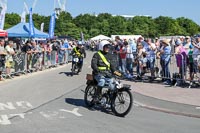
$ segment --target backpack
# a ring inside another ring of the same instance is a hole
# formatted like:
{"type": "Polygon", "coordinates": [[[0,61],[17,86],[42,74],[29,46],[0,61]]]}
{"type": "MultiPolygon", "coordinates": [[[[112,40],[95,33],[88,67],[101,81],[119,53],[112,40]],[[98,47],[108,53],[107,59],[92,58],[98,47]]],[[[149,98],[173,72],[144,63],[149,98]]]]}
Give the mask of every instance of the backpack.
{"type": "Polygon", "coordinates": [[[182,77],[180,73],[173,73],[172,85],[176,86],[177,85],[181,85],[182,83],[182,79],[181,81],[182,77]]]}

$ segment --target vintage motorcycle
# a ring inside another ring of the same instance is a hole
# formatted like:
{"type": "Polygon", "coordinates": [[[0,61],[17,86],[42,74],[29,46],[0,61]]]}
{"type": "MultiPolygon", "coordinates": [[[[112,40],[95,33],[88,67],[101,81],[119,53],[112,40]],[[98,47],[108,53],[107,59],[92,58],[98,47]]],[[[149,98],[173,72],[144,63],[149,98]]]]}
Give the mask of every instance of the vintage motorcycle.
{"type": "Polygon", "coordinates": [[[72,65],[71,72],[72,70],[72,75],[77,74],[79,74],[81,67],[82,59],[77,57],[78,56],[73,56],[72,61],[72,65]]]}
{"type": "Polygon", "coordinates": [[[85,104],[89,107],[92,107],[96,105],[102,107],[106,109],[111,109],[111,110],[116,116],[123,117],[127,115],[130,111],[132,107],[133,99],[133,97],[131,91],[130,85],[121,83],[120,79],[119,79],[115,77],[114,78],[115,89],[113,90],[109,89],[108,84],[107,84],[103,87],[101,97],[96,101],[94,100],[95,96],[95,91],[97,91],[97,82],[93,77],[93,75],[89,74],[88,73],[86,78],[87,80],[87,86],[85,89],[84,100],[85,104]]]}

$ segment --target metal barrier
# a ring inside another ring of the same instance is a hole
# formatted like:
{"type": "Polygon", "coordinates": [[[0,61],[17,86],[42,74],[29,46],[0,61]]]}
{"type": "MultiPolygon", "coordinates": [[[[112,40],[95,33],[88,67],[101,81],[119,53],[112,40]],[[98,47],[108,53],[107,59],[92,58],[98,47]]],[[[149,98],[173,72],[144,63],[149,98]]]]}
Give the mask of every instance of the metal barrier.
{"type": "Polygon", "coordinates": [[[57,51],[53,51],[49,52],[48,51],[44,51],[42,52],[38,52],[26,53],[20,52],[13,55],[13,60],[11,68],[11,73],[6,73],[6,68],[5,66],[2,72],[1,77],[1,78],[5,80],[7,78],[13,78],[13,76],[18,76],[22,74],[25,74],[38,71],[38,70],[42,71],[42,70],[58,66],[58,65],[68,63],[69,59],[71,58],[69,52],[65,53],[61,56],[61,60],[59,63],[58,56],[59,56],[57,51]]]}
{"type": "MultiPolygon", "coordinates": [[[[126,58],[121,59],[119,55],[124,53],[118,53],[112,55],[116,56],[116,61],[118,61],[117,66],[119,69],[121,71],[126,75],[131,73],[131,77],[133,79],[139,79],[143,81],[147,79],[152,80],[156,79],[160,79],[162,81],[166,81],[166,80],[170,81],[170,84],[174,86],[178,86],[176,85],[183,86],[188,85],[189,89],[194,83],[199,83],[200,75],[199,77],[200,61],[200,55],[198,55],[198,59],[195,59],[193,63],[189,63],[189,59],[191,55],[181,54],[175,54],[163,55],[164,58],[156,58],[156,56],[152,57],[149,58],[149,55],[141,56],[135,53],[129,53],[129,55],[133,55],[131,59],[127,59],[128,55],[126,52],[126,58]],[[191,79],[192,72],[197,75],[191,79]],[[171,59],[167,60],[166,60],[165,56],[171,59]],[[191,69],[195,69],[195,73],[191,70],[191,69]],[[127,67],[127,65],[130,65],[131,63],[131,67],[127,67]],[[124,73],[124,68],[126,68],[126,69],[124,73]],[[126,63],[123,62],[125,61],[126,63]],[[190,67],[192,66],[193,68],[190,67]]],[[[130,77],[126,77],[129,78],[131,78],[130,77]]]]}
{"type": "Polygon", "coordinates": [[[189,82],[190,82],[189,89],[193,84],[198,83],[200,83],[200,54],[190,54],[188,55],[188,59],[187,66],[188,64],[189,73],[186,73],[188,78],[184,79],[189,82]]]}
{"type": "MultiPolygon", "coordinates": [[[[115,66],[126,75],[128,75],[127,78],[136,79],[138,78],[143,81],[147,79],[151,81],[152,80],[157,79],[163,81],[170,80],[174,86],[179,85],[183,85],[188,82],[189,89],[194,83],[199,83],[200,79],[200,72],[199,74],[200,66],[200,55],[196,55],[196,58],[190,57],[195,55],[191,55],[175,54],[165,55],[170,57],[170,60],[166,61],[165,58],[156,58],[156,56],[152,56],[150,59],[149,56],[150,55],[140,56],[136,53],[126,53],[125,58],[121,58],[123,53],[113,53],[114,60],[115,66]],[[191,63],[189,59],[194,59],[191,63]]],[[[50,51],[52,52],[44,51],[40,53],[38,52],[34,52],[31,54],[24,53],[22,52],[18,53],[13,56],[14,63],[13,64],[11,73],[7,73],[5,68],[1,75],[2,79],[7,77],[12,78],[13,75],[25,74],[54,67],[58,65],[67,63],[71,61],[70,50],[65,54],[61,55],[56,51],[50,51]],[[60,62],[59,60],[60,57],[60,62]]]]}

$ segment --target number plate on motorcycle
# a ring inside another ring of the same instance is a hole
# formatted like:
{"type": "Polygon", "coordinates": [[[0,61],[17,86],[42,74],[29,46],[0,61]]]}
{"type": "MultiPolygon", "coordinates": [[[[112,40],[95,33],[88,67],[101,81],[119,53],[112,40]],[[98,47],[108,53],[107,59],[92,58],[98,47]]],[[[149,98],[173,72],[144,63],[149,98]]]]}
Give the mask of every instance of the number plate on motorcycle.
{"type": "Polygon", "coordinates": [[[77,58],[73,58],[74,63],[75,62],[78,62],[80,60],[77,58]]]}

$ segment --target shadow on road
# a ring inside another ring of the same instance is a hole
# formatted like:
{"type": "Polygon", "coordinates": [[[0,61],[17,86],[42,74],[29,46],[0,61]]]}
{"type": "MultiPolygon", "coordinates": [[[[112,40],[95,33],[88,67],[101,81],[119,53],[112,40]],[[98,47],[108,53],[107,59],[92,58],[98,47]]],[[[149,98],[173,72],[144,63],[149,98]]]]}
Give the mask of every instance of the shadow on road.
{"type": "Polygon", "coordinates": [[[69,98],[65,98],[65,102],[72,105],[84,107],[86,108],[86,106],[83,99],[77,99],[69,98]]]}
{"type": "Polygon", "coordinates": [[[91,111],[95,111],[95,110],[103,112],[107,114],[112,114],[111,110],[110,109],[106,109],[97,105],[91,108],[87,107],[85,104],[84,100],[82,99],[67,98],[65,98],[65,102],[72,105],[79,106],[86,108],[91,111]]]}
{"type": "Polygon", "coordinates": [[[59,72],[59,74],[65,74],[67,76],[73,76],[72,72],[59,72]]]}
{"type": "Polygon", "coordinates": [[[66,74],[64,75],[68,76],[79,75],[77,74],[72,74],[72,72],[59,72],[59,74],[66,74]]]}

